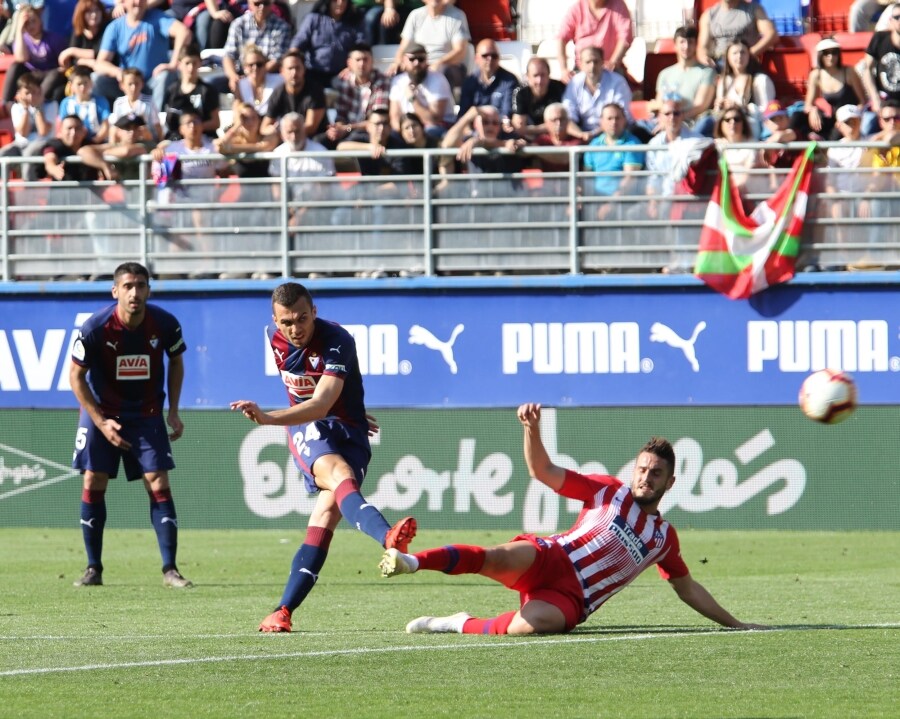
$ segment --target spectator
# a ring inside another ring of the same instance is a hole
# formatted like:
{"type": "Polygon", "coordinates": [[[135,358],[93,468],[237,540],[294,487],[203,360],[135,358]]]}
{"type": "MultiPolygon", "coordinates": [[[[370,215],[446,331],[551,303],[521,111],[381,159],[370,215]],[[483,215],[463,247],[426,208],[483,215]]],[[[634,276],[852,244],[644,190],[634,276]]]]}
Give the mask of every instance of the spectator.
{"type": "Polygon", "coordinates": [[[85,144],[87,135],[84,125],[78,115],[64,117],[58,127],[56,137],[47,142],[43,150],[44,170],[47,176],[55,180],[77,182],[98,180],[98,176],[104,179],[113,179],[113,170],[94,146],[85,144]],[[71,163],[66,160],[76,156],[82,159],[82,163],[71,163]]]}
{"type": "MultiPolygon", "coordinates": [[[[533,139],[532,145],[546,147],[561,147],[574,146],[582,144],[580,137],[569,134],[569,118],[564,104],[556,101],[545,108],[542,125],[547,131],[533,139]]],[[[569,154],[555,154],[538,155],[537,159],[540,169],[546,172],[567,172],[570,166],[569,154]]]]}
{"type": "Polygon", "coordinates": [[[507,131],[511,131],[512,102],[513,94],[520,82],[515,75],[500,66],[500,51],[495,41],[489,38],[479,41],[475,52],[477,69],[464,80],[461,90],[458,117],[462,116],[471,106],[492,105],[498,109],[507,131]]]}
{"type": "Polygon", "coordinates": [[[365,15],[363,23],[367,41],[370,45],[387,44],[399,44],[401,39],[400,33],[410,12],[415,7],[421,6],[420,0],[353,0],[353,5],[365,15]]]}
{"type": "MultiPolygon", "coordinates": [[[[865,197],[854,197],[854,195],[876,191],[879,185],[878,178],[870,173],[862,172],[862,168],[872,168],[874,153],[871,148],[856,146],[847,146],[851,143],[858,143],[862,139],[861,126],[863,113],[856,103],[839,107],[835,114],[835,127],[841,136],[840,145],[828,148],[826,155],[829,171],[826,177],[826,191],[831,196],[828,208],[831,218],[838,220],[849,217],[870,218],[872,209],[869,199],[865,197]],[[841,195],[847,195],[846,199],[841,195]]],[[[848,239],[843,227],[839,226],[837,230],[839,242],[848,239]]]]}
{"type": "Polygon", "coordinates": [[[871,32],[882,29],[877,25],[885,12],[885,7],[893,5],[892,0],[855,0],[851,5],[848,12],[848,28],[850,32],[871,32]]]}
{"type": "MultiPolygon", "coordinates": [[[[743,41],[735,41],[727,48],[725,65],[716,82],[716,95],[713,107],[716,113],[720,114],[733,107],[740,107],[749,122],[749,127],[744,128],[752,137],[760,138],[762,129],[761,125],[763,108],[775,99],[774,83],[767,75],[761,72],[754,74],[750,66],[750,50],[743,41]]],[[[715,123],[715,119],[707,117],[699,124],[697,130],[707,136],[711,135],[711,128],[715,123]]]]}
{"type": "MultiPolygon", "coordinates": [[[[421,119],[417,114],[409,113],[402,117],[400,123],[400,133],[404,149],[414,149],[421,150],[439,147],[439,141],[433,137],[427,135],[421,119]]],[[[396,158],[395,167],[398,174],[420,176],[424,174],[424,156],[406,156],[396,158]]],[[[412,188],[417,193],[418,183],[412,188]]],[[[432,170],[437,163],[432,162],[432,170]]]]}
{"type": "MultiPolygon", "coordinates": [[[[525,145],[524,140],[502,134],[501,118],[498,110],[492,104],[479,107],[471,107],[448,131],[442,142],[442,147],[448,148],[459,147],[455,160],[467,173],[497,173],[508,174],[521,172],[526,163],[523,157],[512,154],[525,145]],[[505,150],[506,153],[491,152],[487,155],[474,153],[479,148],[490,150],[505,150]]],[[[441,156],[439,169],[443,175],[449,173],[454,164],[454,158],[450,156],[441,156]]]]}
{"type": "Polygon", "coordinates": [[[466,63],[466,53],[471,36],[465,14],[446,0],[425,0],[424,7],[413,10],[409,15],[404,25],[398,50],[394,61],[388,69],[388,75],[392,76],[407,68],[402,65],[404,57],[409,57],[410,48],[413,44],[425,47],[429,69],[435,72],[442,72],[453,87],[460,87],[467,73],[466,63]]]}
{"type": "Polygon", "coordinates": [[[218,91],[199,78],[199,71],[202,64],[199,47],[192,43],[183,48],[179,63],[179,82],[169,86],[164,107],[166,111],[166,137],[171,140],[177,140],[181,138],[179,130],[181,115],[186,112],[196,113],[201,118],[201,127],[203,134],[211,138],[216,137],[220,124],[219,112],[220,100],[218,91]]]}
{"type": "Polygon", "coordinates": [[[823,138],[834,140],[846,135],[835,129],[835,115],[838,108],[849,104],[861,106],[865,97],[865,90],[859,75],[853,67],[843,65],[840,44],[833,39],[827,38],[820,41],[815,48],[817,61],[816,66],[810,71],[804,105],[804,113],[796,113],[793,125],[798,133],[806,137],[811,131],[823,138]],[[831,114],[824,114],[815,103],[821,97],[831,108],[831,114]]]}
{"type": "Polygon", "coordinates": [[[389,107],[390,82],[387,77],[374,67],[371,47],[365,43],[360,43],[351,48],[347,61],[347,67],[333,80],[333,87],[339,93],[335,103],[335,123],[329,126],[326,132],[327,144],[333,148],[337,142],[348,137],[352,132],[365,130],[367,122],[367,117],[374,107],[389,107]]]}
{"type": "MultiPolygon", "coordinates": [[[[232,110],[233,124],[225,130],[221,137],[213,141],[214,146],[222,155],[266,152],[271,151],[277,143],[276,133],[263,134],[261,130],[262,119],[251,104],[237,100],[233,104],[232,110]]],[[[231,161],[233,171],[238,177],[247,178],[268,177],[268,160],[239,158],[231,161]]]]}
{"type": "Polygon", "coordinates": [[[242,70],[239,53],[249,43],[256,45],[267,57],[266,71],[270,73],[278,72],[280,62],[289,48],[291,37],[291,28],[289,24],[274,14],[271,7],[272,0],[249,0],[247,11],[231,23],[222,60],[224,72],[230,92],[237,95],[242,70]]]}
{"type": "Polygon", "coordinates": [[[876,117],[880,115],[881,106],[886,99],[900,100],[900,26],[900,5],[892,8],[890,30],[874,32],[866,50],[862,80],[872,110],[864,115],[862,130],[864,136],[877,132],[876,117]]]}
{"type": "Polygon", "coordinates": [[[759,154],[757,150],[750,148],[742,148],[730,147],[735,144],[752,142],[752,138],[747,129],[747,120],[743,109],[738,106],[734,106],[722,113],[715,125],[714,136],[718,150],[725,159],[728,166],[733,185],[743,193],[750,177],[749,171],[759,167],[759,154]]]}
{"type": "MultiPolygon", "coordinates": [[[[119,139],[116,135],[117,123],[118,118],[134,115],[140,116],[144,120],[143,127],[150,135],[150,139],[156,143],[163,139],[158,110],[154,104],[151,96],[143,94],[144,80],[139,70],[135,68],[127,68],[123,71],[120,83],[120,88],[124,94],[115,100],[109,118],[110,132],[110,142],[117,143],[119,139]]],[[[128,131],[134,130],[129,126],[128,131]]]]}
{"type": "Polygon", "coordinates": [[[296,34],[291,42],[291,48],[300,50],[303,54],[308,77],[316,81],[323,87],[330,87],[333,78],[346,67],[347,59],[351,48],[365,39],[361,18],[348,0],[317,0],[311,11],[305,15],[296,34]]]}
{"type": "MultiPolygon", "coordinates": [[[[97,148],[104,157],[111,157],[119,161],[137,157],[147,154],[153,150],[158,142],[152,138],[143,117],[138,114],[120,115],[112,124],[109,143],[97,148]]],[[[118,181],[140,179],[140,166],[135,162],[122,163],[114,161],[112,168],[118,181]]]]}
{"type": "Polygon", "coordinates": [[[719,0],[719,2],[706,9],[700,16],[698,38],[698,62],[714,67],[723,65],[726,50],[734,41],[742,41],[748,46],[751,57],[758,60],[763,53],[775,45],[779,37],[774,25],[760,4],[743,0],[719,0]]]}
{"type": "Polygon", "coordinates": [[[389,95],[391,126],[395,131],[399,131],[401,118],[408,113],[417,114],[422,120],[427,134],[440,139],[454,120],[452,88],[444,75],[429,68],[425,47],[413,42],[407,46],[405,58],[406,72],[396,76],[392,81],[389,95]]]}
{"type": "Polygon", "coordinates": [[[157,107],[163,107],[166,90],[183,48],[190,40],[192,34],[182,23],[158,10],[147,8],[147,0],[126,0],[127,13],[113,20],[104,31],[98,56],[93,68],[96,74],[97,92],[108,99],[114,99],[120,94],[117,84],[122,78],[122,67],[134,67],[141,71],[157,107]],[[169,46],[170,37],[174,42],[171,54],[169,46]],[[117,58],[121,66],[112,63],[117,58]]]}
{"type": "Polygon", "coordinates": [[[93,92],[93,86],[90,68],[82,66],[75,66],[69,82],[71,94],[63,99],[59,106],[58,122],[70,116],[74,115],[80,118],[85,135],[85,143],[100,143],[106,140],[108,133],[108,118],[110,114],[110,109],[106,98],[93,92]]]}
{"type": "MultiPolygon", "coordinates": [[[[41,155],[44,147],[54,134],[54,125],[57,113],[56,103],[44,101],[40,85],[35,77],[28,72],[18,78],[15,101],[10,110],[11,119],[15,135],[13,142],[0,149],[0,157],[12,157],[17,156],[32,157],[41,155]]],[[[37,166],[33,164],[25,164],[21,174],[26,181],[33,181],[37,179],[37,166]]]]}
{"type": "Polygon", "coordinates": [[[363,151],[369,153],[369,157],[357,157],[361,174],[365,176],[386,175],[395,174],[393,159],[386,157],[387,151],[394,149],[404,149],[404,143],[399,136],[392,134],[390,123],[388,107],[376,107],[369,113],[366,134],[353,135],[347,140],[340,142],[336,149],[340,151],[363,151]]]}
{"type": "Polygon", "coordinates": [[[892,99],[883,101],[881,110],[879,113],[879,131],[869,136],[867,139],[873,142],[881,142],[892,144],[896,141],[900,132],[900,101],[892,99]]]}
{"type": "Polygon", "coordinates": [[[236,97],[254,108],[258,115],[263,116],[267,113],[270,99],[274,91],[283,83],[283,79],[278,73],[268,73],[266,57],[257,45],[249,44],[243,48],[241,65],[243,70],[243,75],[239,82],[236,97]]]}
{"type": "Polygon", "coordinates": [[[697,61],[697,29],[691,26],[682,26],[675,31],[674,40],[676,63],[662,70],[657,77],[656,92],[654,104],[661,108],[665,99],[674,96],[680,98],[681,123],[691,125],[700,117],[709,111],[715,98],[716,88],[716,77],[714,69],[697,61]]]}
{"type": "MultiPolygon", "coordinates": [[[[647,144],[654,149],[646,152],[646,168],[648,174],[645,192],[649,199],[644,206],[636,205],[629,216],[637,220],[634,210],[639,208],[641,218],[655,220],[673,220],[673,200],[676,182],[673,170],[682,152],[681,146],[685,140],[695,140],[701,137],[699,133],[687,127],[681,98],[676,94],[663,100],[658,114],[659,131],[647,144]]],[[[672,247],[670,261],[661,271],[666,274],[689,272],[696,255],[696,231],[693,227],[686,230],[676,225],[663,230],[672,247]]],[[[686,208],[678,204],[678,212],[683,214],[686,208]]]]}
{"type": "MultiPolygon", "coordinates": [[[[305,215],[321,211],[316,206],[319,202],[331,199],[329,191],[332,185],[322,182],[311,182],[308,178],[332,177],[336,174],[333,161],[328,157],[312,157],[307,154],[299,155],[295,153],[327,152],[327,147],[307,138],[304,131],[304,118],[294,111],[285,115],[278,124],[283,142],[273,152],[280,155],[269,164],[269,174],[274,177],[281,178],[283,169],[288,179],[288,185],[291,201],[302,205],[290,208],[289,226],[294,227],[301,224],[305,215]],[[291,182],[292,179],[302,179],[302,182],[291,182]]],[[[276,199],[280,198],[280,184],[275,184],[274,191],[276,199]]],[[[312,224],[326,224],[329,220],[323,218],[321,222],[312,222],[312,224]]]]}
{"type": "Polygon", "coordinates": [[[305,119],[304,130],[307,137],[314,137],[326,131],[326,103],[323,88],[306,78],[304,62],[300,53],[296,51],[289,51],[282,60],[281,73],[284,83],[273,92],[266,115],[263,121],[262,130],[264,134],[271,134],[277,138],[277,120],[290,112],[297,112],[305,119]]]}
{"type": "Polygon", "coordinates": [[[201,49],[224,47],[230,25],[234,18],[243,13],[243,3],[229,0],[172,0],[170,13],[177,19],[183,22],[193,33],[195,41],[201,49]]]}
{"type": "MultiPolygon", "coordinates": [[[[895,198],[900,188],[900,123],[900,101],[889,99],[882,103],[879,113],[879,118],[881,130],[869,139],[876,142],[887,143],[886,147],[876,149],[871,156],[871,165],[875,171],[866,188],[866,195],[882,194],[871,200],[871,217],[886,218],[886,222],[875,227],[873,232],[868,234],[869,241],[878,244],[896,241],[897,229],[898,202],[895,198]]],[[[873,265],[864,257],[861,261],[853,263],[852,269],[869,269],[873,265]]]]}
{"type": "Polygon", "coordinates": [[[85,65],[93,69],[100,47],[103,33],[110,20],[106,7],[98,0],[79,0],[74,11],[72,22],[73,28],[69,44],[58,56],[58,65],[61,70],[65,70],[76,64],[85,65]]]}
{"type": "Polygon", "coordinates": [[[512,125],[515,132],[527,140],[531,140],[550,131],[544,123],[545,110],[550,104],[562,102],[565,86],[561,81],[550,78],[550,68],[546,59],[536,56],[531,58],[527,64],[525,82],[514,90],[512,104],[512,125]]]}
{"type": "Polygon", "coordinates": [[[601,133],[600,118],[602,108],[610,104],[617,105],[624,111],[627,123],[628,111],[632,97],[627,81],[621,75],[606,70],[603,63],[603,52],[601,48],[587,47],[581,51],[579,64],[581,71],[572,78],[566,88],[563,99],[570,119],[569,133],[574,136],[580,136],[583,142],[588,142],[601,133]]]}
{"type": "Polygon", "coordinates": [[[65,83],[64,76],[59,72],[57,58],[66,46],[66,40],[62,36],[44,29],[40,13],[29,5],[20,6],[13,22],[16,22],[12,45],[13,62],[6,73],[3,91],[3,102],[7,103],[13,101],[17,92],[17,79],[28,71],[40,83],[43,96],[52,100],[58,97],[57,92],[65,83]]]}
{"type": "MultiPolygon", "coordinates": [[[[593,178],[594,194],[605,197],[617,197],[633,193],[636,177],[634,173],[641,170],[644,164],[643,153],[629,148],[634,145],[641,145],[640,140],[628,131],[625,111],[619,104],[609,103],[602,108],[600,115],[600,125],[601,133],[590,142],[591,147],[617,146],[623,149],[613,152],[588,152],[584,154],[584,169],[589,172],[600,173],[620,173],[619,176],[600,175],[593,178]]],[[[623,217],[622,204],[618,202],[603,202],[598,206],[597,219],[604,220],[623,217]]]]}
{"type": "MultiPolygon", "coordinates": [[[[576,57],[581,58],[582,51],[587,48],[601,48],[605,61],[603,65],[607,71],[616,71],[621,69],[622,60],[633,40],[632,19],[624,0],[576,0],[569,8],[563,18],[558,37],[557,57],[563,82],[569,83],[574,73],[569,71],[566,50],[567,42],[574,41],[576,57]]],[[[578,70],[584,69],[579,62],[578,70]]]]}

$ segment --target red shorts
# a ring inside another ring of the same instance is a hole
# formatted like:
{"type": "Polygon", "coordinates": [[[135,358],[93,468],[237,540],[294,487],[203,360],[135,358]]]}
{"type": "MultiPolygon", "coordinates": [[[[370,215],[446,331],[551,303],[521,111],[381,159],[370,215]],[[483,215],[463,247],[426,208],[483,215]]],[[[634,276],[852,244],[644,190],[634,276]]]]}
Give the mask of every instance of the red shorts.
{"type": "Polygon", "coordinates": [[[520,592],[521,606],[531,600],[540,600],[556,607],[564,614],[566,625],[565,631],[570,631],[585,619],[585,602],[583,588],[572,563],[564,549],[554,542],[527,533],[515,537],[511,541],[528,541],[535,547],[537,554],[534,563],[510,589],[520,592]]]}

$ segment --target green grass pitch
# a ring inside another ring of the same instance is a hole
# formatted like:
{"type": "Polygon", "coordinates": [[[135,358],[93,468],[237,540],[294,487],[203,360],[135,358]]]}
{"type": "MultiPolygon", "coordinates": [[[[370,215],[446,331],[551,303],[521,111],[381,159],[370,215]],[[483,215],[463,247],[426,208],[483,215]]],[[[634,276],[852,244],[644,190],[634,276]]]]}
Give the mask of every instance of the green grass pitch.
{"type": "MultiPolygon", "coordinates": [[[[513,717],[897,717],[900,702],[900,533],[681,532],[683,554],[695,577],[739,618],[776,626],[773,632],[722,631],[681,603],[651,569],[569,636],[522,637],[406,635],[402,628],[414,616],[462,611],[488,617],[515,607],[515,594],[479,577],[450,577],[430,572],[383,581],[376,570],[381,548],[349,529],[338,532],[317,587],[296,615],[293,635],[260,635],[255,628],[277,601],[302,532],[181,530],[180,569],[198,585],[187,591],[163,589],[153,531],[107,531],[104,588],[73,588],[84,563],[80,532],[73,530],[0,529],[0,717],[387,717],[513,717]]],[[[452,542],[494,544],[509,538],[500,532],[422,532],[414,545],[423,548],[452,542]]]]}

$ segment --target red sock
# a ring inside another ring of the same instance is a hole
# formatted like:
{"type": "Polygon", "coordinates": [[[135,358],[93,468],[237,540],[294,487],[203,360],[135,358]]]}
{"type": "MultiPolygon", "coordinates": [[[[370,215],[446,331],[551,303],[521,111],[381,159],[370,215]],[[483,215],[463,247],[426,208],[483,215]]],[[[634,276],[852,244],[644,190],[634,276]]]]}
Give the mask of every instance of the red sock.
{"type": "Polygon", "coordinates": [[[484,565],[486,551],[483,547],[467,545],[450,545],[444,547],[426,550],[415,554],[419,562],[419,569],[425,569],[439,571],[452,575],[467,574],[478,574],[484,565]]]}
{"type": "Polygon", "coordinates": [[[508,628],[516,613],[517,612],[508,612],[493,618],[485,619],[471,618],[466,621],[463,626],[463,634],[497,634],[495,635],[507,634],[508,628]]]}
{"type": "Polygon", "coordinates": [[[99,503],[103,501],[105,494],[105,490],[93,490],[83,489],[82,497],[82,501],[89,504],[99,503]]]}

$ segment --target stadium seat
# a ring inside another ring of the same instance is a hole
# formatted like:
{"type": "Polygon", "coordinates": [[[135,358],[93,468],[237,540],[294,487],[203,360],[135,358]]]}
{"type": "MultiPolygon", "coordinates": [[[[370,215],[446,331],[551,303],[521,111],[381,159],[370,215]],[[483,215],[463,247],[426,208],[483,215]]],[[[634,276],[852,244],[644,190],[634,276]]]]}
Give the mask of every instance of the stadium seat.
{"type": "Polygon", "coordinates": [[[397,52],[399,45],[395,44],[382,44],[372,46],[373,60],[373,66],[384,74],[393,62],[397,52]]]}
{"type": "Polygon", "coordinates": [[[812,6],[810,14],[811,24],[811,29],[816,32],[826,34],[838,32],[846,32],[848,28],[848,20],[849,0],[814,0],[812,6]]]}
{"type": "Polygon", "coordinates": [[[632,100],[630,104],[629,110],[632,120],[637,121],[647,119],[651,116],[650,107],[649,109],[650,101],[646,100],[632,100]]]}
{"type": "Polygon", "coordinates": [[[804,26],[803,22],[805,13],[801,0],[762,0],[761,4],[772,21],[780,36],[798,36],[803,34],[804,26]]]}
{"type": "Polygon", "coordinates": [[[635,37],[632,43],[626,52],[622,61],[628,76],[633,83],[639,86],[643,84],[645,72],[645,66],[647,54],[647,47],[646,40],[641,37],[635,37]]]}
{"type": "Polygon", "coordinates": [[[500,65],[505,69],[514,74],[520,79],[524,79],[528,62],[532,56],[531,46],[527,43],[518,41],[497,41],[498,48],[500,53],[500,65]]]}
{"type": "Polygon", "coordinates": [[[520,28],[519,39],[534,44],[538,44],[548,39],[555,41],[562,18],[567,10],[577,0],[559,0],[555,2],[551,0],[519,0],[518,9],[520,20],[520,28]]]}
{"type": "Polygon", "coordinates": [[[515,27],[510,6],[510,0],[457,0],[456,6],[465,13],[468,23],[473,43],[478,43],[481,39],[488,38],[496,40],[512,41],[516,39],[515,27]]]}
{"type": "MultiPolygon", "coordinates": [[[[558,41],[552,38],[548,38],[540,42],[534,55],[544,58],[549,63],[551,79],[561,79],[561,70],[557,58],[557,53],[558,41]]],[[[574,57],[574,43],[568,42],[566,48],[566,52],[569,68],[573,70],[575,66],[574,57]]]]}

